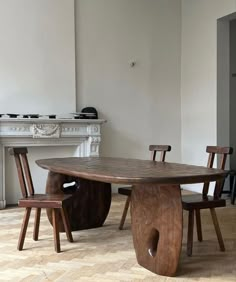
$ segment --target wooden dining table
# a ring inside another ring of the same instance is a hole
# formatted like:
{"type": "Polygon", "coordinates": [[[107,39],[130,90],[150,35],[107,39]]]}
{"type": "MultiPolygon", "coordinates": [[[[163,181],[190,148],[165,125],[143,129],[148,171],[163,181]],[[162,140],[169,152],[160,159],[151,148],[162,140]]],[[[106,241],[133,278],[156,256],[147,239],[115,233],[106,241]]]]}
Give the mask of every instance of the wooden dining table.
{"type": "MultiPolygon", "coordinates": [[[[102,157],[67,157],[63,158],[42,159],[35,161],[39,166],[49,171],[46,186],[46,193],[73,193],[73,199],[68,211],[70,223],[73,230],[78,230],[98,227],[102,226],[108,214],[111,202],[111,183],[132,185],[131,208],[131,220],[133,240],[134,247],[138,263],[145,268],[157,274],[167,276],[175,276],[178,266],[182,243],[183,223],[183,217],[180,184],[198,183],[216,181],[220,184],[227,174],[226,171],[198,166],[175,163],[151,161],[146,160],[102,157]],[[74,182],[73,188],[65,188],[65,183],[70,183],[74,182]]],[[[47,210],[48,216],[51,222],[51,211],[47,210]]],[[[61,221],[60,230],[63,231],[63,225],[61,221]]]]}

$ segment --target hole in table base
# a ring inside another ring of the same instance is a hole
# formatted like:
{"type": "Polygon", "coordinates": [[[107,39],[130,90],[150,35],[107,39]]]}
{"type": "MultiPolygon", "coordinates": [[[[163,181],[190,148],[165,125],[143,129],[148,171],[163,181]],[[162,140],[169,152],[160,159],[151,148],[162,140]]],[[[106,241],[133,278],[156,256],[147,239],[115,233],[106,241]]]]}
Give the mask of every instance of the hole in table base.
{"type": "Polygon", "coordinates": [[[148,248],[148,252],[151,257],[155,257],[157,252],[157,250],[159,239],[159,231],[153,228],[150,233],[147,243],[148,248]]]}

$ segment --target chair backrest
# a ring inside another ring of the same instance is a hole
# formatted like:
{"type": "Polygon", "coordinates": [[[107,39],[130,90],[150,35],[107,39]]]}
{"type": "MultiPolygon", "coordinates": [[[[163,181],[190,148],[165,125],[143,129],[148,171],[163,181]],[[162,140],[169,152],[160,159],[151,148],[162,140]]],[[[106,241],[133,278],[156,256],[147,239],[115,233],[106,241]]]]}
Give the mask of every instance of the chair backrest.
{"type": "MultiPolygon", "coordinates": [[[[217,155],[220,157],[218,161],[218,168],[223,170],[226,168],[225,167],[227,156],[233,153],[233,148],[231,147],[210,146],[209,146],[206,147],[206,152],[209,153],[208,161],[207,166],[209,168],[213,168],[215,157],[217,155]]],[[[216,181],[214,192],[214,196],[218,198],[219,196],[220,198],[221,191],[223,187],[224,181],[220,180],[222,181],[216,181]]],[[[209,181],[208,183],[204,183],[203,190],[203,196],[206,197],[208,193],[209,187],[209,181]]]]}
{"type": "Polygon", "coordinates": [[[165,161],[166,153],[167,151],[171,151],[171,146],[169,145],[150,145],[149,147],[149,151],[153,152],[152,153],[152,160],[155,161],[156,159],[156,153],[158,152],[162,153],[160,155],[160,161],[163,162],[165,161]]]}
{"type": "Polygon", "coordinates": [[[21,189],[22,195],[22,196],[26,198],[27,197],[30,195],[34,195],[34,189],[31,175],[28,161],[27,156],[28,151],[26,147],[17,147],[15,148],[9,148],[9,151],[10,155],[14,155],[17,171],[21,189]]]}

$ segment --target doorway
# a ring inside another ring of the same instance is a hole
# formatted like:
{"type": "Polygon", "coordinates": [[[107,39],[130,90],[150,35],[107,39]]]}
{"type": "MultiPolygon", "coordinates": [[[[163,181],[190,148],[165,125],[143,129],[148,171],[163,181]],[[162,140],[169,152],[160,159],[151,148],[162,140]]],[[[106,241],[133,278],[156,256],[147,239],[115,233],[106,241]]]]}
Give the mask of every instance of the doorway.
{"type": "Polygon", "coordinates": [[[236,13],[230,14],[217,20],[217,144],[225,146],[232,146],[234,149],[234,154],[230,156],[229,164],[229,168],[236,170],[236,51],[236,13]]]}

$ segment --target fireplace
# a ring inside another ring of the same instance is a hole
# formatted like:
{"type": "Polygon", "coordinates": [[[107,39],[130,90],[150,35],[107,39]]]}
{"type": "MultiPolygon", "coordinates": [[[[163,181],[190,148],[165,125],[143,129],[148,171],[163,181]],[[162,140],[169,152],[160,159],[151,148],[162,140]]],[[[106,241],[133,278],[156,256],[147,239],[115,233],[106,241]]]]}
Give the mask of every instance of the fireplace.
{"type": "Polygon", "coordinates": [[[101,140],[101,134],[100,127],[106,121],[101,119],[95,119],[51,118],[30,118],[8,117],[6,118],[0,118],[0,197],[0,210],[6,207],[5,187],[5,148],[13,146],[25,146],[29,147],[40,146],[77,146],[76,156],[99,156],[99,148],[101,140]]]}

